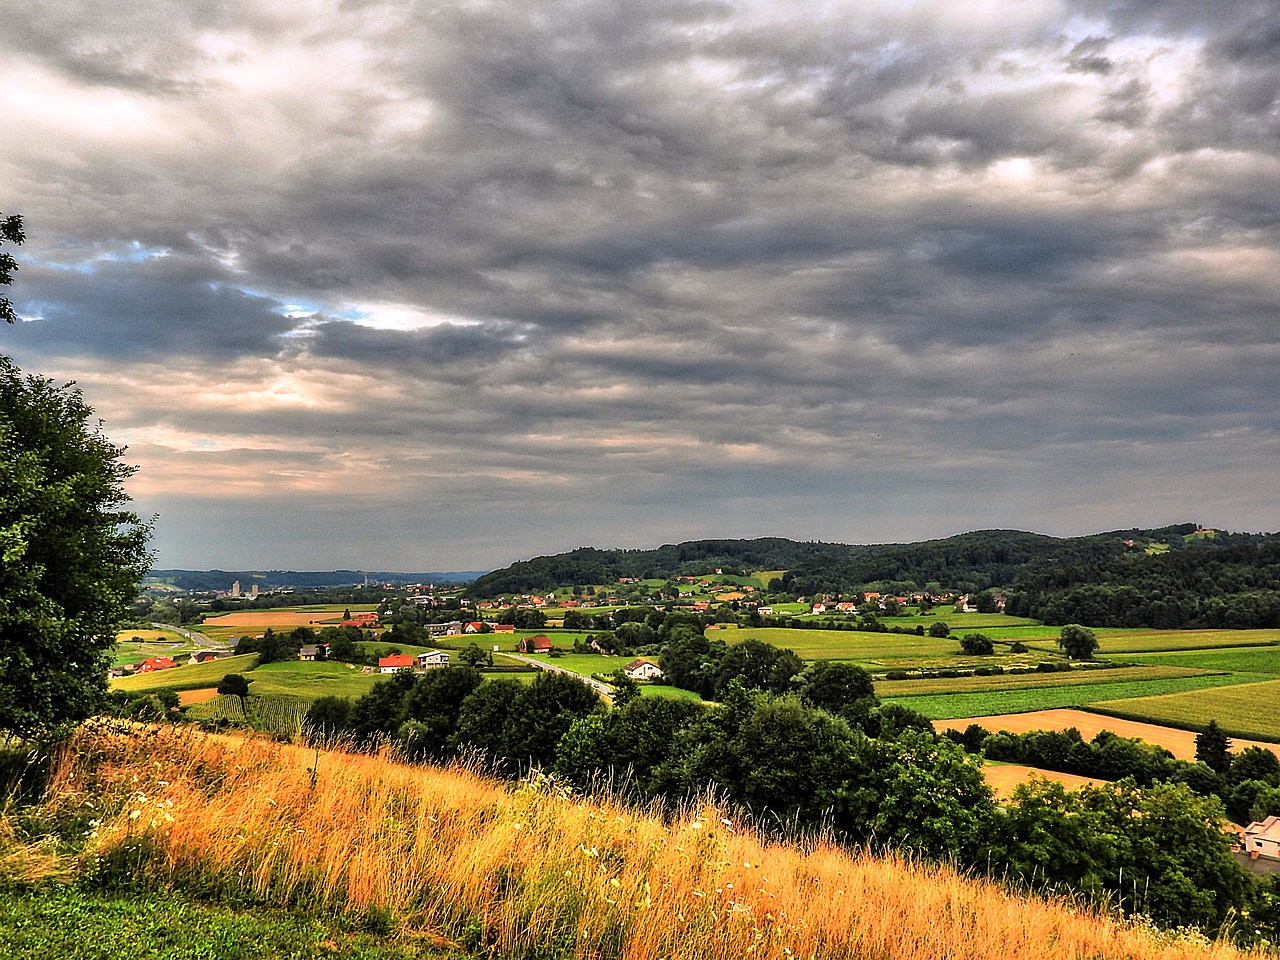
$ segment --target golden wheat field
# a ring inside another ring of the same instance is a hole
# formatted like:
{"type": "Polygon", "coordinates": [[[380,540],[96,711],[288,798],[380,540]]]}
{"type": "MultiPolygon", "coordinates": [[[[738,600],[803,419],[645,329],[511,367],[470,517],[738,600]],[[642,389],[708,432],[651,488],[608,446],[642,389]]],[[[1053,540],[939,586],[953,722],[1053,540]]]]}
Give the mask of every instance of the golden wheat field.
{"type": "Polygon", "coordinates": [[[628,960],[836,958],[1042,960],[1046,958],[1225,958],[1243,955],[1226,945],[1162,938],[1149,929],[1050,900],[1017,898],[996,885],[940,867],[878,857],[819,839],[795,845],[769,841],[709,801],[693,803],[674,816],[588,799],[539,779],[514,788],[471,771],[403,765],[389,756],[320,750],[255,738],[207,734],[188,728],[146,728],[115,721],[85,725],[74,736],[56,769],[47,803],[50,813],[94,803],[101,816],[77,869],[108,876],[115,870],[155,887],[357,915],[383,910],[404,928],[446,938],[492,956],[537,955],[628,960]]]}

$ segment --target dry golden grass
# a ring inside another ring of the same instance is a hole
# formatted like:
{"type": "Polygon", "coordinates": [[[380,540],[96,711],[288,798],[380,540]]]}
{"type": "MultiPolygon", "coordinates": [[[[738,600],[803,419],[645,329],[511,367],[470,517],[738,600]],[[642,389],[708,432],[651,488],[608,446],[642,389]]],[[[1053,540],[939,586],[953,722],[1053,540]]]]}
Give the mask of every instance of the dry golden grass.
{"type": "Polygon", "coordinates": [[[574,796],[543,782],[513,788],[464,770],[405,766],[384,755],[354,755],[183,729],[139,729],[101,724],[78,731],[54,777],[50,805],[82,805],[89,797],[107,810],[82,863],[84,870],[123,868],[154,883],[248,896],[267,902],[354,913],[387,911],[406,925],[506,957],[739,960],[743,958],[843,958],[1041,960],[1048,958],[1226,958],[1240,955],[1227,946],[1159,939],[1151,931],[1059,903],[1022,899],[948,869],[862,854],[819,840],[801,847],[771,842],[733,822],[713,803],[694,805],[670,822],[648,812],[574,796]]]}

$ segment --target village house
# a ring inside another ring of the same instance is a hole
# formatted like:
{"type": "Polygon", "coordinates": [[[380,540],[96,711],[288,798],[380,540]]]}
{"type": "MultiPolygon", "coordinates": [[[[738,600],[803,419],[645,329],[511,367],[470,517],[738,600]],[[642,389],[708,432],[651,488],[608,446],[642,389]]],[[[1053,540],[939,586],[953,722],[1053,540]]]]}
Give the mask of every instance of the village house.
{"type": "Polygon", "coordinates": [[[205,663],[236,656],[234,650],[200,650],[190,655],[189,664],[198,664],[205,663]]]}
{"type": "Polygon", "coordinates": [[[514,624],[497,624],[493,626],[493,632],[496,634],[512,634],[515,632],[515,628],[514,624]]]}
{"type": "Polygon", "coordinates": [[[300,647],[299,654],[299,659],[303,661],[316,661],[319,656],[319,646],[311,645],[300,647]]]}
{"type": "Polygon", "coordinates": [[[1280,859],[1280,816],[1272,815],[1261,821],[1255,821],[1244,829],[1244,849],[1252,857],[1263,857],[1273,859],[1280,859]]]}
{"type": "Polygon", "coordinates": [[[176,665],[172,658],[167,656],[162,656],[144,659],[139,665],[136,672],[141,673],[147,673],[159,670],[174,668],[176,665]]]}
{"type": "Polygon", "coordinates": [[[411,670],[414,665],[414,658],[409,655],[391,655],[393,656],[381,657],[378,662],[378,672],[381,674],[393,674],[405,670],[411,670]]]}
{"type": "Polygon", "coordinates": [[[520,652],[525,654],[534,653],[544,653],[549,652],[552,648],[552,643],[548,637],[544,635],[538,635],[522,638],[519,642],[518,647],[520,652]]]}
{"type": "Polygon", "coordinates": [[[623,668],[625,675],[634,680],[641,681],[648,681],[662,677],[662,671],[657,664],[643,658],[637,658],[623,668]]]}
{"type": "Polygon", "coordinates": [[[417,666],[422,669],[430,669],[449,666],[449,656],[446,651],[434,650],[421,653],[417,655],[417,666]]]}
{"type": "Polygon", "coordinates": [[[460,635],[463,631],[463,626],[461,621],[452,621],[444,623],[426,624],[424,628],[428,637],[436,637],[452,635],[460,635]]]}
{"type": "Polygon", "coordinates": [[[483,624],[479,621],[471,621],[463,624],[462,632],[465,634],[475,634],[483,632],[483,624]]]}

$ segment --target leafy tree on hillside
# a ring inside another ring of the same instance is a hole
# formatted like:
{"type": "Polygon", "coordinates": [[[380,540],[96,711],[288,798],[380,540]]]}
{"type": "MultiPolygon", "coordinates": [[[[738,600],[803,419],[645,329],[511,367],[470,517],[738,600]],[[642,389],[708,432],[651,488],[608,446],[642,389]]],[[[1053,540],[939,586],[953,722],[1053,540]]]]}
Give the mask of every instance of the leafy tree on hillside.
{"type": "MultiPolygon", "coordinates": [[[[103,436],[79,390],[35,376],[24,376],[8,357],[0,357],[0,584],[0,730],[27,735],[88,717],[105,696],[109,650],[150,562],[146,547],[150,528],[132,511],[122,483],[134,470],[120,461],[123,451],[103,436]]],[[[12,234],[12,218],[5,222],[6,238],[12,234]]]]}
{"type": "Polygon", "coordinates": [[[930,625],[928,632],[930,637],[937,638],[945,638],[951,635],[949,625],[944,622],[936,621],[930,625]]]}
{"type": "Polygon", "coordinates": [[[1226,774],[1233,763],[1229,752],[1230,740],[1215,721],[1211,719],[1205,730],[1195,737],[1195,756],[1197,761],[1202,762],[1220,774],[1226,774]]]}
{"type": "Polygon", "coordinates": [[[1096,635],[1092,629],[1078,624],[1067,624],[1061,628],[1058,644],[1066,653],[1068,658],[1078,660],[1091,660],[1098,647],[1096,635]]]}
{"type": "Polygon", "coordinates": [[[802,701],[811,706],[833,713],[838,713],[847,706],[857,701],[874,696],[874,688],[870,677],[865,670],[850,663],[819,660],[808,665],[801,674],[799,692],[802,701]]]}

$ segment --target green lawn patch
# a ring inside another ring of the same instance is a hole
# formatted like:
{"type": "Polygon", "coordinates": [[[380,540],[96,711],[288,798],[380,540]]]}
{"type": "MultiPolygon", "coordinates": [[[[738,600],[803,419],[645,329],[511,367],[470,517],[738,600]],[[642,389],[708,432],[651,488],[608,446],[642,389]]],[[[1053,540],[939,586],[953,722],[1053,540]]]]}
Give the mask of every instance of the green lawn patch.
{"type": "Polygon", "coordinates": [[[235,673],[244,674],[254,669],[258,662],[258,654],[248,654],[194,665],[187,665],[111,680],[110,689],[140,694],[149,694],[165,690],[177,692],[215,686],[225,675],[235,673]]]}
{"type": "Polygon", "coordinates": [[[1130,699],[1246,683],[1247,677],[1217,674],[1146,681],[1139,680],[998,691],[895,697],[887,699],[920,712],[933,720],[997,715],[1069,707],[1082,707],[1104,701],[1130,701],[1130,699]]]}
{"type": "Polygon", "coordinates": [[[882,680],[875,681],[876,696],[887,698],[969,693],[983,693],[1016,689],[1043,690],[1058,687],[1134,681],[1147,682],[1207,675],[1213,671],[1153,664],[1148,666],[1138,666],[1077,668],[1069,672],[1005,674],[985,677],[969,676],[954,678],[933,678],[892,681],[882,680]]]}
{"type": "Polygon", "coordinates": [[[311,960],[320,956],[351,960],[461,960],[468,955],[458,947],[434,946],[424,938],[403,934],[380,935],[363,930],[351,921],[260,907],[244,909],[187,902],[171,896],[153,895],[130,896],[81,891],[73,887],[45,885],[36,888],[14,887],[0,889],[0,935],[6,960],[177,960],[182,957],[209,960],[311,960]]]}

